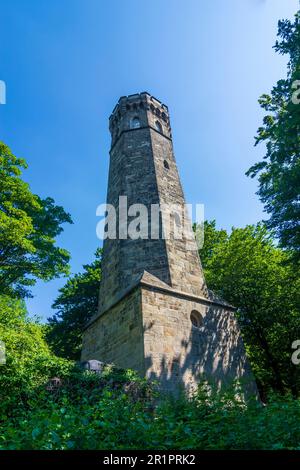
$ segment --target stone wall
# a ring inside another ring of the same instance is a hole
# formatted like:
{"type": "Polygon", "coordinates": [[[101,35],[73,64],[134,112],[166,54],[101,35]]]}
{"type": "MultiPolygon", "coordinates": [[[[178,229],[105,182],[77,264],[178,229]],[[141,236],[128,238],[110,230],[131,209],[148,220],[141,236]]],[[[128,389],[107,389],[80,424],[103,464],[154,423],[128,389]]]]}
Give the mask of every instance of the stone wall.
{"type": "Polygon", "coordinates": [[[81,360],[84,361],[94,359],[111,364],[113,363],[121,368],[131,368],[143,375],[144,371],[143,327],[141,313],[141,291],[137,288],[127,295],[118,303],[90,324],[83,334],[83,346],[81,360]]]}
{"type": "Polygon", "coordinates": [[[231,383],[236,379],[242,379],[248,383],[246,389],[252,393],[256,393],[256,388],[251,372],[234,312],[231,308],[215,304],[209,304],[204,301],[164,292],[149,288],[142,288],[142,301],[144,332],[145,373],[147,377],[158,380],[164,390],[174,391],[183,388],[187,390],[193,390],[198,382],[206,378],[220,387],[231,383]],[[204,320],[201,328],[193,327],[190,316],[193,310],[199,312],[204,320]]]}
{"type": "Polygon", "coordinates": [[[219,387],[229,385],[236,379],[243,379],[246,383],[245,391],[249,394],[257,394],[256,386],[252,376],[233,308],[229,306],[174,290],[146,273],[138,284],[118,302],[107,311],[94,319],[84,333],[82,360],[96,359],[103,362],[115,364],[117,367],[134,369],[147,378],[158,381],[162,390],[176,393],[180,388],[189,392],[194,390],[199,381],[207,380],[219,387]],[[191,311],[197,312],[202,320],[201,326],[195,327],[191,321],[191,311]]]}

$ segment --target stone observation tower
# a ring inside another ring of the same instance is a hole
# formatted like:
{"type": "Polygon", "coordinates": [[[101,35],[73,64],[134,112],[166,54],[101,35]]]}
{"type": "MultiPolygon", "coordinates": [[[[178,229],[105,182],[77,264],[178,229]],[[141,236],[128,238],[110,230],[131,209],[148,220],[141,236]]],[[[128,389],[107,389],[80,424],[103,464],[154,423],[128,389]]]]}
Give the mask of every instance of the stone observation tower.
{"type": "Polygon", "coordinates": [[[96,359],[125,368],[136,369],[141,375],[158,380],[164,390],[174,391],[181,387],[189,390],[205,378],[220,385],[244,377],[254,385],[236,320],[233,307],[214,297],[206,287],[195,240],[192,235],[191,224],[184,208],[181,213],[167,209],[174,206],[183,208],[185,201],[173,151],[169,112],[167,106],[149,94],[145,92],[120,98],[109,120],[109,126],[112,137],[107,198],[107,203],[115,207],[118,224],[115,239],[105,238],[103,247],[102,278],[100,287],[98,311],[86,326],[83,335],[82,361],[96,359]],[[127,226],[120,222],[121,211],[128,211],[128,224],[139,215],[136,204],[142,204],[148,209],[146,233],[142,231],[140,237],[127,238],[127,226]],[[160,206],[160,215],[156,224],[151,217],[153,208],[160,206]],[[182,236],[175,236],[175,230],[185,220],[185,229],[182,236]]]}

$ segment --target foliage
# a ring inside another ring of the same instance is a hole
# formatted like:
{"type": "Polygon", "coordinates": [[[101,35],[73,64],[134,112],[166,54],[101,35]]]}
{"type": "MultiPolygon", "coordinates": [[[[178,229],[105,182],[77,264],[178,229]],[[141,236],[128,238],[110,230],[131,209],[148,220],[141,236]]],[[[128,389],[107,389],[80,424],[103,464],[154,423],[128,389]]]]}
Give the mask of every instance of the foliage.
{"type": "Polygon", "coordinates": [[[246,406],[236,398],[233,392],[214,392],[209,394],[203,386],[192,399],[161,397],[158,403],[145,381],[136,377],[131,371],[125,371],[116,377],[111,369],[104,377],[88,372],[72,371],[66,384],[56,393],[50,392],[40,387],[33,392],[25,407],[17,407],[11,417],[0,422],[0,449],[31,449],[54,450],[87,449],[272,449],[300,449],[300,402],[290,397],[281,398],[273,396],[265,407],[256,401],[246,406]],[[135,384],[139,394],[131,395],[125,386],[135,384]]]}
{"type": "Polygon", "coordinates": [[[300,95],[300,12],[298,12],[293,23],[288,20],[279,21],[278,28],[278,35],[280,39],[275,43],[275,50],[281,54],[289,54],[289,60],[287,78],[278,81],[272,90],[270,95],[265,94],[261,96],[259,102],[261,106],[267,113],[263,120],[263,125],[258,129],[258,133],[255,143],[266,142],[266,153],[263,161],[257,163],[248,170],[247,175],[254,177],[259,175],[259,189],[258,193],[265,206],[265,210],[271,215],[267,227],[274,229],[282,247],[293,250],[296,261],[300,259],[300,206],[299,202],[300,178],[300,95]]]}
{"type": "Polygon", "coordinates": [[[0,365],[0,419],[8,413],[11,413],[17,407],[22,405],[24,397],[31,393],[33,389],[48,380],[49,375],[63,375],[69,368],[69,363],[52,355],[45,341],[44,334],[44,328],[36,321],[30,321],[23,302],[17,299],[12,299],[6,296],[0,296],[0,340],[5,343],[6,351],[6,365],[0,365]]]}
{"type": "Polygon", "coordinates": [[[82,329],[87,322],[97,311],[99,287],[101,276],[101,249],[98,249],[95,254],[95,259],[91,264],[83,266],[84,271],[69,278],[64,287],[60,289],[60,294],[53,304],[53,308],[59,310],[54,316],[48,319],[49,327],[47,333],[47,340],[55,354],[71,359],[80,359],[82,329]]]}
{"type": "Polygon", "coordinates": [[[0,366],[0,450],[40,449],[46,450],[97,449],[288,449],[300,449],[300,402],[290,396],[280,397],[271,395],[266,406],[256,401],[245,404],[238,399],[235,389],[220,392],[211,390],[203,384],[193,398],[159,396],[156,387],[130,370],[124,371],[108,367],[100,374],[80,370],[74,362],[54,357],[44,340],[44,328],[35,321],[29,320],[23,302],[1,296],[0,301],[0,338],[6,342],[7,364],[0,366]],[[48,380],[55,376],[61,377],[62,385],[51,389],[47,386],[48,380]]]}
{"type": "Polygon", "coordinates": [[[199,251],[209,288],[215,291],[219,296],[237,307],[237,314],[252,365],[253,370],[261,392],[265,393],[271,388],[282,392],[290,389],[295,395],[299,394],[300,388],[300,379],[297,367],[291,363],[291,343],[300,337],[300,282],[299,277],[289,259],[287,253],[274,246],[271,237],[265,226],[260,224],[243,228],[233,228],[230,236],[223,230],[217,230],[214,222],[205,222],[205,238],[203,250],[199,251]]]}
{"type": "Polygon", "coordinates": [[[49,198],[43,199],[32,193],[28,184],[21,179],[21,170],[27,168],[25,160],[15,157],[4,143],[0,142],[0,294],[16,295],[22,297],[30,295],[28,287],[34,285],[37,279],[49,280],[59,275],[68,273],[68,267],[69,255],[67,251],[55,245],[55,239],[62,231],[61,223],[72,223],[70,215],[66,213],[62,207],[56,206],[53,199],[49,198]]]}
{"type": "MultiPolygon", "coordinates": [[[[228,235],[225,229],[216,230],[216,221],[209,221],[211,222],[204,221],[204,242],[200,252],[201,258],[201,262],[203,266],[206,266],[209,261],[213,256],[217,246],[221,245],[228,239],[228,235]]],[[[197,224],[193,223],[193,231],[196,232],[197,228],[197,224]]]]}

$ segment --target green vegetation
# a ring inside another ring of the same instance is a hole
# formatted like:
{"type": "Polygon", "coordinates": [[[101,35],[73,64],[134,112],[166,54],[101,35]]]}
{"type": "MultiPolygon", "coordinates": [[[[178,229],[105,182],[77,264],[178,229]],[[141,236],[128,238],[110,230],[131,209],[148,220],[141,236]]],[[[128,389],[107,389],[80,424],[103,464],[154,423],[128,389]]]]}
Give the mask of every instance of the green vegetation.
{"type": "Polygon", "coordinates": [[[45,340],[45,328],[35,321],[29,320],[22,302],[2,297],[0,305],[0,337],[4,338],[7,348],[7,364],[0,366],[0,449],[139,449],[259,449],[300,449],[300,401],[288,396],[270,396],[266,407],[255,401],[246,406],[236,399],[233,392],[211,394],[204,384],[192,400],[181,397],[176,400],[166,397],[158,402],[155,385],[137,377],[133,371],[122,371],[106,368],[101,375],[79,369],[73,361],[57,358],[50,352],[45,340]],[[62,381],[60,385],[51,389],[47,386],[49,379],[58,375],[62,381]]]}
{"type": "Polygon", "coordinates": [[[31,395],[36,388],[45,383],[49,377],[57,375],[63,376],[70,367],[70,362],[66,360],[55,357],[50,351],[45,339],[45,327],[36,321],[29,320],[26,310],[22,301],[10,298],[6,296],[0,296],[0,339],[5,342],[6,350],[6,365],[0,365],[0,421],[5,420],[16,410],[25,406],[24,401],[29,400],[31,395]]]}
{"type": "Polygon", "coordinates": [[[270,396],[266,407],[255,401],[246,407],[234,397],[234,393],[208,393],[208,388],[203,386],[191,401],[182,397],[177,400],[163,397],[158,404],[155,386],[137,377],[133,371],[119,371],[108,368],[100,375],[78,369],[73,361],[57,358],[50,352],[45,340],[45,327],[28,318],[22,302],[2,297],[0,305],[0,337],[4,339],[7,347],[7,364],[0,366],[0,449],[138,449],[269,449],[300,449],[300,401],[287,395],[283,397],[270,396]],[[62,381],[62,385],[50,390],[47,386],[48,380],[58,375],[62,381]]]}
{"type": "Polygon", "coordinates": [[[0,318],[0,334],[4,336],[7,343],[7,366],[0,366],[0,387],[1,393],[0,416],[0,449],[67,449],[267,449],[300,449],[300,401],[288,396],[270,396],[266,407],[255,401],[246,406],[236,399],[233,392],[211,393],[204,384],[192,400],[181,397],[176,400],[166,397],[157,402],[155,386],[137,377],[133,371],[120,371],[108,368],[100,375],[78,369],[74,362],[56,358],[49,351],[44,339],[43,326],[28,320],[21,304],[4,306],[2,302],[1,308],[8,312],[9,323],[3,314],[0,318]],[[47,385],[48,379],[57,375],[62,379],[62,383],[51,390],[47,385]]]}
{"type": "Polygon", "coordinates": [[[66,213],[62,207],[56,206],[51,198],[42,199],[31,192],[28,184],[22,180],[21,175],[22,169],[28,168],[25,160],[15,157],[10,150],[4,143],[0,142],[0,295],[5,294],[22,297],[30,295],[28,287],[34,285],[37,279],[50,280],[62,274],[68,274],[69,270],[68,262],[70,257],[67,251],[55,245],[55,239],[62,231],[61,223],[72,223],[70,215],[66,213]]]}
{"type": "Polygon", "coordinates": [[[95,259],[91,264],[83,266],[84,271],[69,278],[64,287],[59,290],[60,294],[53,304],[53,308],[58,310],[54,316],[48,319],[49,327],[47,333],[47,340],[53,352],[59,356],[79,360],[80,358],[82,335],[82,331],[83,327],[87,322],[97,311],[98,301],[99,285],[101,277],[101,249],[98,249],[95,254],[95,259]]]}
{"type": "Polygon", "coordinates": [[[300,36],[300,12],[298,12],[293,22],[286,20],[279,21],[278,28],[278,35],[279,39],[274,46],[276,51],[281,54],[287,54],[289,58],[287,77],[278,81],[272,90],[270,95],[264,94],[259,101],[260,105],[267,113],[263,120],[263,124],[258,130],[258,134],[256,138],[256,144],[262,142],[266,143],[266,153],[264,159],[250,168],[247,174],[253,177],[259,174],[259,189],[258,193],[265,206],[266,211],[271,215],[267,224],[269,228],[274,229],[282,247],[292,250],[296,261],[300,259],[300,210],[299,199],[300,177],[300,154],[299,150],[300,136],[300,36]]]}
{"type": "Polygon", "coordinates": [[[199,250],[208,286],[217,294],[238,308],[237,313],[247,351],[261,394],[265,396],[270,390],[276,390],[281,393],[289,391],[298,397],[300,390],[300,371],[291,361],[291,345],[294,340],[300,338],[300,282],[299,273],[295,269],[288,253],[274,246],[271,235],[263,225],[249,226],[242,228],[233,228],[230,235],[225,230],[217,230],[215,222],[205,222],[205,238],[203,250],[199,250]]]}

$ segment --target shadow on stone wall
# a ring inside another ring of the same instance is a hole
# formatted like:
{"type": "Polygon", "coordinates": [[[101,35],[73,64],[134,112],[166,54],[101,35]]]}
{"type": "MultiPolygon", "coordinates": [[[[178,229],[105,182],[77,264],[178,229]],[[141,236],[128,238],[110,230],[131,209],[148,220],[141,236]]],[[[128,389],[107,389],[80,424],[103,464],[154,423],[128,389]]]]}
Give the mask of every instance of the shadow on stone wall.
{"type": "MultiPolygon", "coordinates": [[[[146,371],[149,378],[158,382],[161,389],[168,392],[177,393],[181,388],[192,391],[195,387],[195,381],[200,382],[208,381],[219,389],[229,387],[237,380],[241,382],[245,397],[258,396],[257,387],[246,356],[242,338],[233,312],[211,306],[207,311],[202,325],[199,329],[191,325],[189,338],[181,342],[181,349],[179,354],[164,354],[159,358],[153,353],[145,358],[146,371]]],[[[147,327],[148,331],[155,325],[147,327]]]]}

